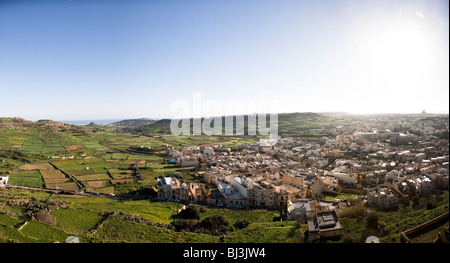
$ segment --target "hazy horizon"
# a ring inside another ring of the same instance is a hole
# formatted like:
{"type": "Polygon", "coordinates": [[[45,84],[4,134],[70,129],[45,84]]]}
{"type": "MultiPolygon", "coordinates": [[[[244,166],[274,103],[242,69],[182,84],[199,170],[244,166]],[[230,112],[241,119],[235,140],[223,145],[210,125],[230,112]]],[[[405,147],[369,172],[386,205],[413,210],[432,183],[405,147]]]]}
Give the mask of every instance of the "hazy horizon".
{"type": "MultiPolygon", "coordinates": [[[[50,120],[70,124],[82,125],[86,125],[92,122],[99,124],[109,124],[125,120],[130,120],[147,119],[156,121],[166,119],[172,119],[169,117],[138,117],[122,118],[92,119],[56,119],[46,118],[28,119],[21,116],[0,116],[0,118],[22,118],[26,120],[35,122],[43,120],[50,120]]],[[[318,112],[307,111],[303,112],[279,112],[278,114],[308,113],[327,114],[341,114],[345,115],[347,114],[351,116],[360,116],[383,115],[421,115],[421,112],[411,113],[370,113],[356,114],[345,112],[318,112]]],[[[425,116],[440,115],[449,115],[449,112],[444,113],[426,112],[425,116]]],[[[241,115],[250,115],[256,113],[245,113],[241,115]]],[[[261,112],[255,114],[265,114],[261,112]]],[[[231,116],[229,115],[222,115],[225,116],[231,116]]],[[[189,119],[190,118],[194,118],[192,115],[189,119]]]]}
{"type": "MultiPolygon", "coordinates": [[[[352,114],[408,114],[421,113],[424,109],[427,113],[448,114],[449,102],[449,2],[444,0],[429,1],[425,0],[398,1],[382,0],[303,1],[293,0],[274,1],[264,0],[236,1],[232,0],[154,1],[49,0],[45,1],[7,0],[0,2],[0,116],[16,116],[31,120],[47,119],[58,120],[93,120],[155,118],[175,118],[170,106],[176,101],[183,100],[188,104],[193,102],[193,94],[200,93],[203,101],[225,102],[230,100],[278,102],[275,112],[346,112],[352,114]]],[[[222,112],[227,115],[246,114],[254,111],[241,109],[222,112]]],[[[273,112],[268,103],[262,103],[257,112],[273,112]]],[[[203,112],[211,113],[206,107],[203,112]]]]}

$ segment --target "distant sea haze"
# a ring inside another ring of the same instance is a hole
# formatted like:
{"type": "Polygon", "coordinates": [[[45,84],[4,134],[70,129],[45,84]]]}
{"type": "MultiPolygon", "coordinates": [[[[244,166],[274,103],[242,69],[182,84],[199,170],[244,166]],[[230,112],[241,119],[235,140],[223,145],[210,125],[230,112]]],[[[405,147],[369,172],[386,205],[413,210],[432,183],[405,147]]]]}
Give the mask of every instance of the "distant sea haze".
{"type": "Polygon", "coordinates": [[[74,120],[62,121],[58,121],[60,122],[68,124],[79,125],[87,125],[93,122],[97,124],[103,124],[101,125],[109,124],[123,120],[124,119],[103,119],[101,120],[74,120]]]}

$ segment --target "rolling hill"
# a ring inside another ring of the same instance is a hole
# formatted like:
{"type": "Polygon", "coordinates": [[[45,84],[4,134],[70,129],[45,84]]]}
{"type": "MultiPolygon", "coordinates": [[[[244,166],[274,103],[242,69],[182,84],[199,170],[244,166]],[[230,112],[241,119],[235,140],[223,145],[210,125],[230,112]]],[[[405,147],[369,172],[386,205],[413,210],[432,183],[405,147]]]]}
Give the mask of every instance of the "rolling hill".
{"type": "MultiPolygon", "coordinates": [[[[306,112],[308,113],[282,113],[278,114],[278,134],[283,136],[300,137],[298,136],[313,137],[320,137],[328,135],[327,134],[324,129],[333,128],[342,125],[350,124],[351,120],[347,118],[326,116],[316,113],[306,112]]],[[[127,123],[131,124],[125,128],[126,131],[135,133],[152,134],[171,134],[170,127],[171,119],[163,119],[144,125],[131,125],[132,121],[127,123]]],[[[247,135],[249,130],[256,130],[258,122],[249,126],[249,115],[242,115],[237,118],[235,115],[233,118],[233,124],[243,117],[244,123],[244,134],[247,135]]],[[[194,120],[200,120],[196,119],[190,118],[190,129],[192,134],[194,120]]],[[[222,131],[225,131],[225,117],[222,115],[222,131]]],[[[266,127],[270,127],[269,118],[267,115],[266,123],[266,127]]],[[[236,126],[235,125],[232,132],[236,132],[236,126]]],[[[201,118],[202,122],[206,118],[201,118]]]]}

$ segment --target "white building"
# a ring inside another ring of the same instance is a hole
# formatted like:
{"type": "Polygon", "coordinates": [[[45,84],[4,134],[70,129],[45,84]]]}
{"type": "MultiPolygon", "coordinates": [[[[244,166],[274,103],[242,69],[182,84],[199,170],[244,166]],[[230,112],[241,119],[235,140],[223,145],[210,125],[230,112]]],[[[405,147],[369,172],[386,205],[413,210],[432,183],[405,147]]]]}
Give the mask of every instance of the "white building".
{"type": "Polygon", "coordinates": [[[424,153],[417,153],[415,156],[416,161],[421,161],[426,159],[426,154],[424,153]]]}
{"type": "Polygon", "coordinates": [[[335,177],[338,181],[339,181],[345,184],[355,185],[357,182],[357,177],[351,174],[339,172],[332,172],[334,173],[328,175],[335,177]]]}
{"type": "Polygon", "coordinates": [[[0,179],[0,186],[2,186],[6,185],[9,179],[9,177],[7,176],[1,176],[0,179]]]}
{"type": "Polygon", "coordinates": [[[297,201],[290,201],[288,202],[287,213],[287,220],[308,219],[314,218],[314,214],[312,210],[310,205],[309,200],[305,200],[301,199],[297,201]]]}
{"type": "Polygon", "coordinates": [[[235,190],[241,194],[246,198],[248,197],[249,190],[252,186],[253,188],[253,182],[250,178],[246,178],[242,176],[239,175],[231,178],[231,184],[235,190]]]}
{"type": "Polygon", "coordinates": [[[407,180],[407,182],[410,187],[415,193],[415,195],[420,196],[431,194],[433,192],[434,188],[433,182],[427,177],[425,176],[417,176],[417,177],[410,179],[407,180]]]}
{"type": "Polygon", "coordinates": [[[183,156],[183,153],[179,151],[173,150],[169,150],[171,151],[167,151],[167,156],[170,157],[179,158],[183,156]]]}
{"type": "Polygon", "coordinates": [[[218,186],[218,190],[224,195],[229,195],[233,193],[234,191],[233,187],[231,185],[227,184],[219,184],[218,186]]]}
{"type": "Polygon", "coordinates": [[[320,159],[316,162],[316,166],[319,168],[322,168],[328,165],[329,163],[328,159],[320,159]]]}
{"type": "Polygon", "coordinates": [[[203,154],[208,155],[212,155],[214,154],[214,150],[213,147],[205,147],[203,150],[203,154]]]}
{"type": "Polygon", "coordinates": [[[376,142],[377,140],[377,133],[375,132],[356,132],[352,135],[356,138],[361,138],[369,142],[376,142]]]}

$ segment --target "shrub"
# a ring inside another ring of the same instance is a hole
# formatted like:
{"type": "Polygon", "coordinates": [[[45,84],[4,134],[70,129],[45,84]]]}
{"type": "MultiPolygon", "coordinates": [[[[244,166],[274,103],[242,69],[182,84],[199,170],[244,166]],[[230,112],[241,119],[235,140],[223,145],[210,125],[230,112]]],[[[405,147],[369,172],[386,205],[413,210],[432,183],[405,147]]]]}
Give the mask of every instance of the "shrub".
{"type": "Polygon", "coordinates": [[[419,205],[419,201],[420,203],[418,196],[414,196],[412,199],[413,204],[413,208],[414,208],[419,205]]]}
{"type": "Polygon", "coordinates": [[[356,205],[358,206],[351,206],[347,208],[343,209],[339,215],[340,217],[344,217],[353,218],[362,217],[366,216],[367,213],[365,208],[361,205],[356,205]]]}
{"type": "Polygon", "coordinates": [[[175,219],[172,224],[175,229],[173,230],[178,231],[186,231],[193,232],[197,230],[199,226],[198,225],[199,221],[194,219],[175,219]]]}
{"type": "Polygon", "coordinates": [[[378,215],[376,212],[372,212],[368,215],[367,220],[367,228],[373,229],[377,229],[378,225],[379,216],[378,215]]]}
{"type": "Polygon", "coordinates": [[[237,221],[233,224],[234,228],[239,230],[242,229],[246,228],[250,223],[247,220],[243,219],[244,220],[239,220],[237,221]]]}
{"type": "Polygon", "coordinates": [[[200,213],[199,209],[196,206],[190,205],[185,209],[183,210],[179,213],[179,217],[183,219],[200,219],[200,213]]]}
{"type": "Polygon", "coordinates": [[[208,217],[201,221],[199,226],[206,230],[208,230],[211,234],[216,235],[220,235],[225,233],[229,224],[229,221],[224,217],[220,215],[215,215],[208,217]]]}
{"type": "Polygon", "coordinates": [[[40,211],[36,213],[35,218],[38,221],[52,225],[56,225],[57,221],[58,220],[54,217],[48,212],[42,211],[40,211]]]}

